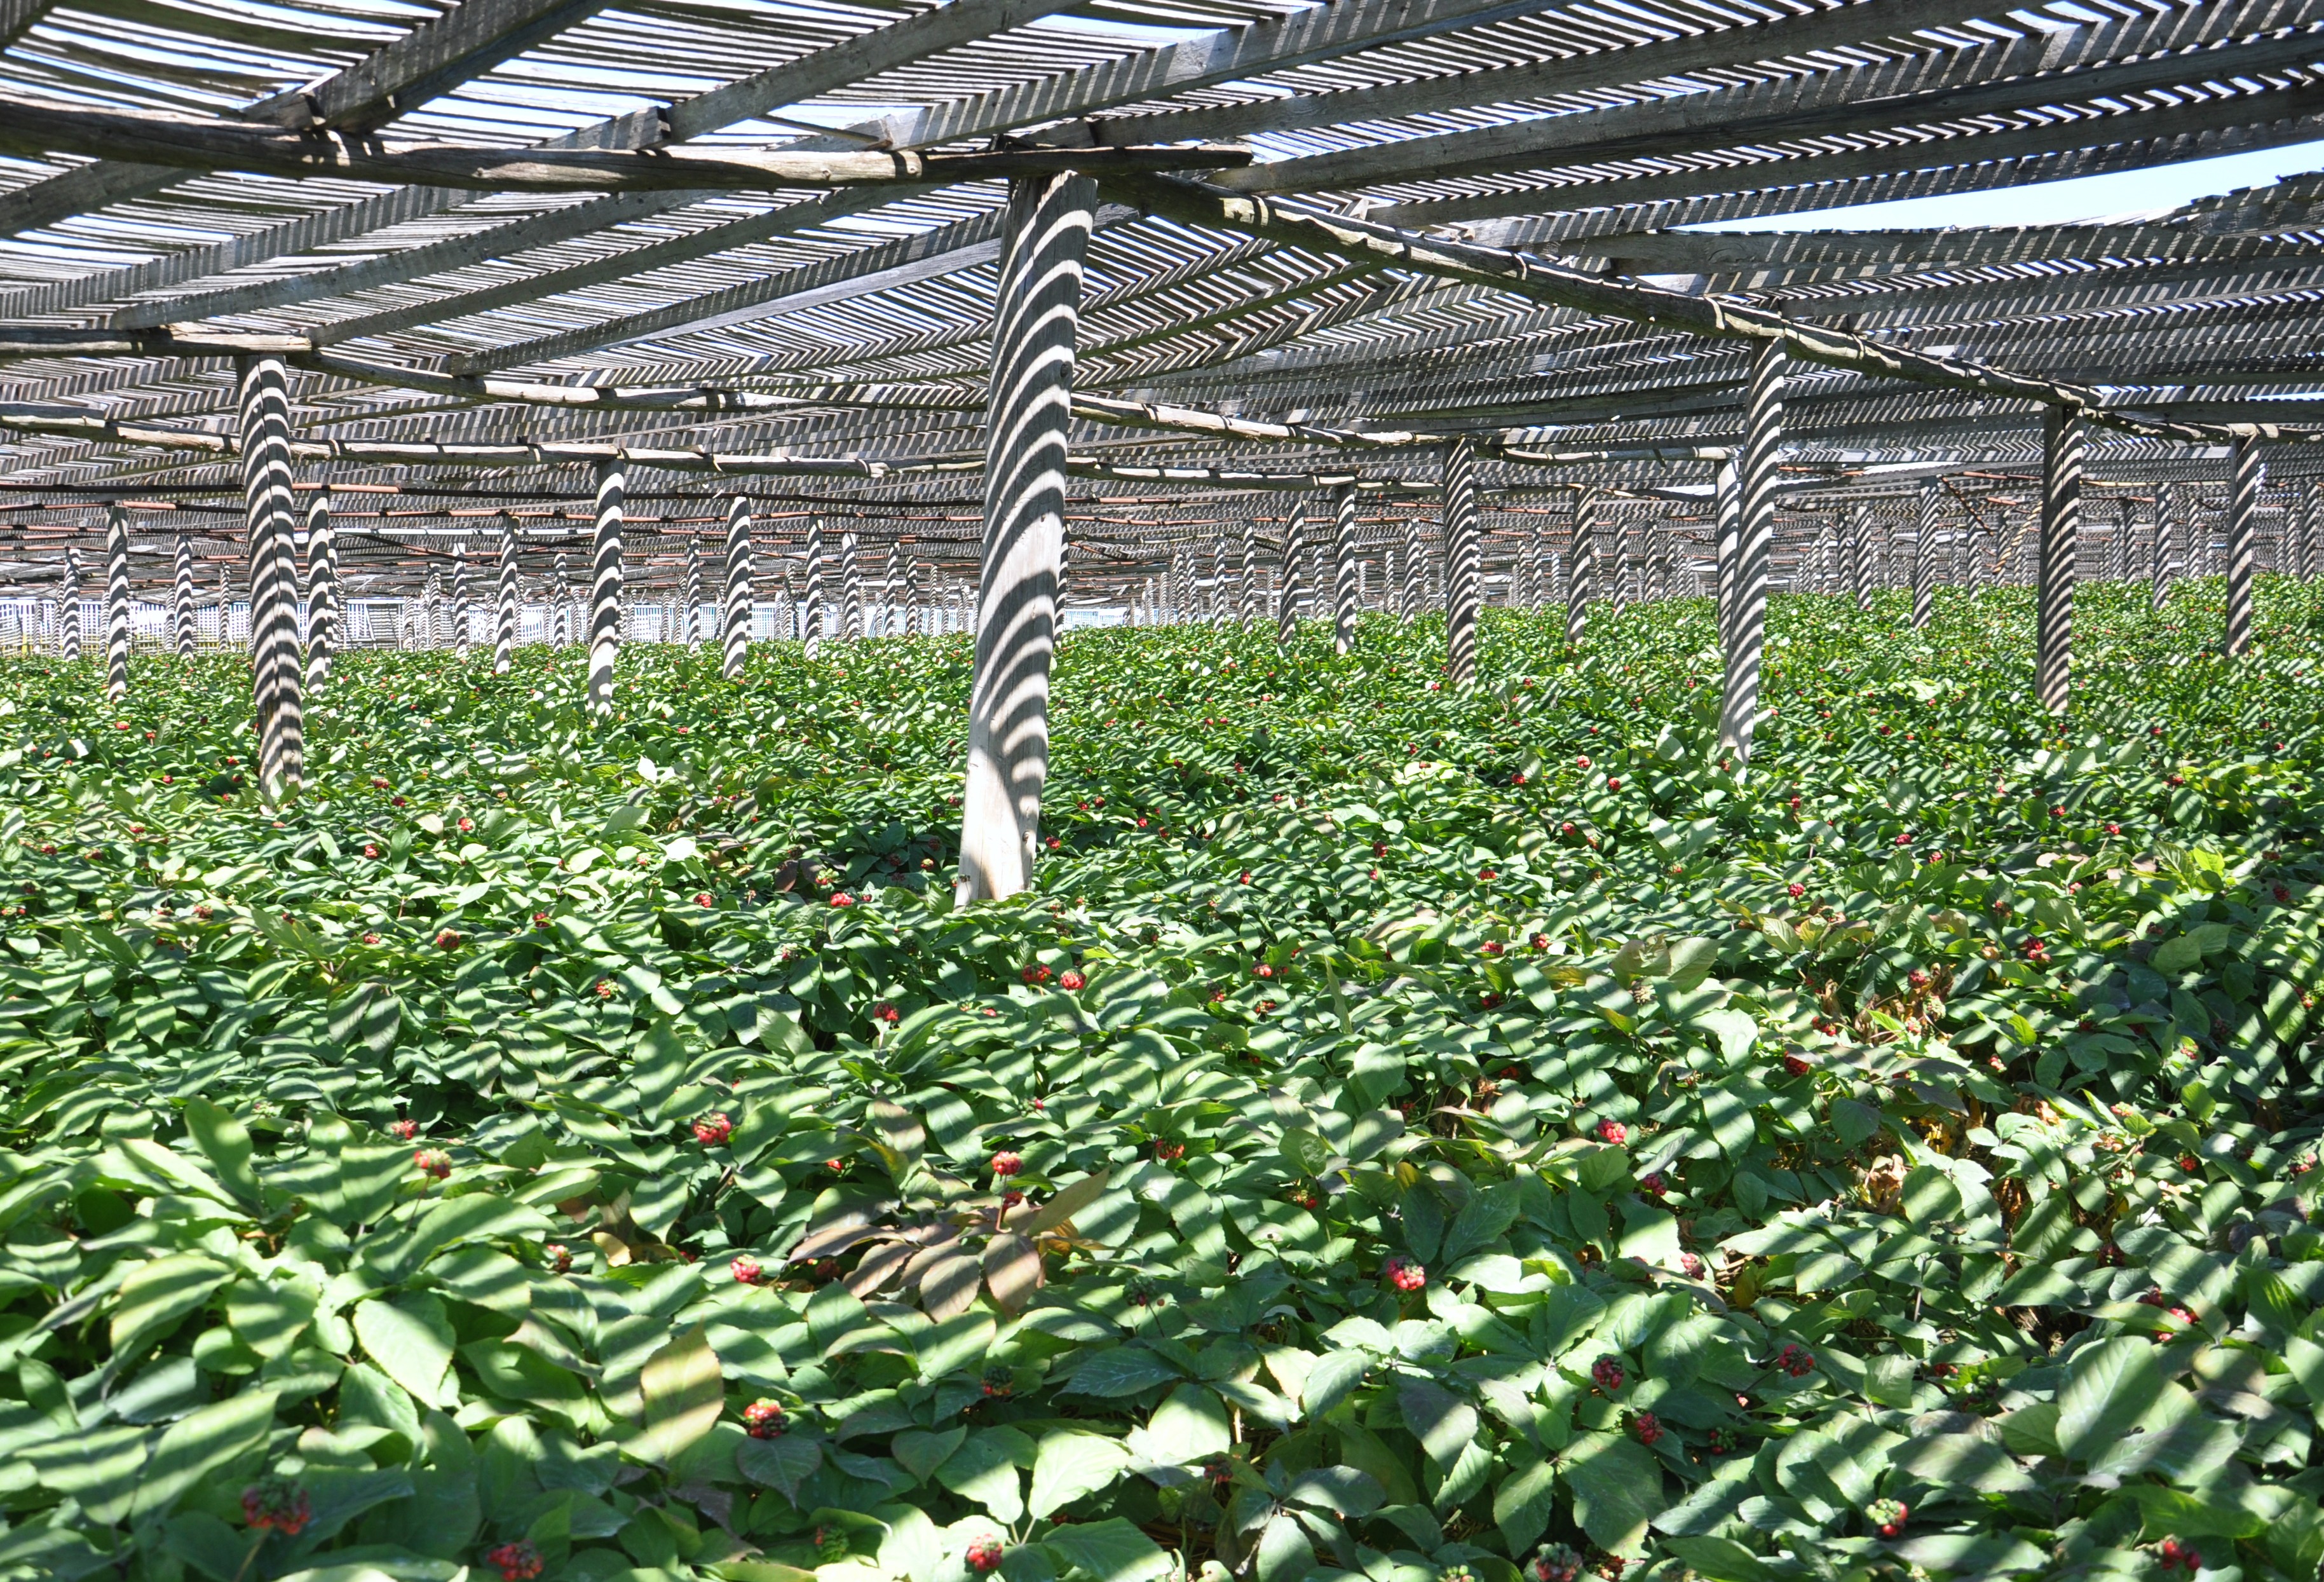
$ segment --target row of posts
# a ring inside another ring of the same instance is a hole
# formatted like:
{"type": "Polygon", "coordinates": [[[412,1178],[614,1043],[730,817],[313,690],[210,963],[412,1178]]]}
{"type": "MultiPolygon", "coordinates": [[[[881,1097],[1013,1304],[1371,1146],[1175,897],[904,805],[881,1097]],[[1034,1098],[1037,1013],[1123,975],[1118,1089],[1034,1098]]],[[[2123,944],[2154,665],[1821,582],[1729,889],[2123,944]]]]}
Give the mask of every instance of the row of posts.
{"type": "MultiPolygon", "coordinates": [[[[1028,886],[1040,847],[1038,819],[1047,763],[1047,692],[1062,597],[1070,397],[1084,259],[1095,215],[1095,184],[1069,171],[1012,181],[998,284],[983,470],[983,527],[964,787],[959,901],[1014,894],[1028,886]]],[[[251,578],[251,653],[263,787],[272,797],[301,778],[303,688],[327,673],[331,620],[321,623],[320,655],[300,656],[290,438],[284,365],[272,357],[241,361],[239,415],[251,578]]],[[[1738,762],[1748,757],[1757,717],[1766,602],[1777,520],[1786,349],[1772,340],[1756,353],[1748,388],[1743,443],[1715,488],[1716,612],[1727,673],[1720,739],[1738,762]]],[[[2086,418],[2054,408],[2044,416],[2043,491],[2036,559],[2039,697],[2053,711],[2067,706],[2086,418]]],[[[1447,619],[1447,679],[1457,688],[1474,680],[1483,578],[1482,515],[1473,442],[1454,437],[1442,449],[1442,600],[1447,619]]],[[[594,709],[608,710],[622,624],[623,463],[616,458],[597,467],[588,624],[587,696],[594,709]]],[[[2227,527],[2227,653],[2248,650],[2261,471],[2255,442],[2236,444],[2227,527]]],[[[750,634],[750,514],[737,499],[728,513],[722,626],[726,675],[738,678],[750,634]]],[[[1336,495],[1330,534],[1333,615],[1339,646],[1351,643],[1363,590],[1352,486],[1336,495]]],[[[117,512],[107,554],[109,685],[125,686],[127,538],[117,512]]],[[[505,669],[516,638],[517,573],[513,533],[503,538],[495,668],[505,669]]],[[[1574,552],[1565,571],[1569,632],[1579,638],[1597,578],[1596,554],[1574,552]]],[[[1932,489],[1923,496],[1913,618],[1925,622],[1935,569],[1932,489]]],[[[1296,619],[1307,519],[1296,516],[1277,591],[1277,620],[1296,619]]],[[[327,522],[309,528],[310,576],[327,607],[336,598],[327,522]]],[[[820,545],[809,547],[807,605],[822,609],[820,545]]],[[[1406,599],[1420,570],[1407,544],[1406,599]]],[[[181,551],[179,571],[184,598],[191,566],[181,551]]]]}

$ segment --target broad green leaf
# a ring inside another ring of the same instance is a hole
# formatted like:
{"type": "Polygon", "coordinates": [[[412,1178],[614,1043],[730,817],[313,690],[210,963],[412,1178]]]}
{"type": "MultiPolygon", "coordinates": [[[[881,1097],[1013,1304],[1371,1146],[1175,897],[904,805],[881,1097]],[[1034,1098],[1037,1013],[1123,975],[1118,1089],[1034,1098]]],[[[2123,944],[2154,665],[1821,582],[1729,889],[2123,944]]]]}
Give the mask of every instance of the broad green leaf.
{"type": "Polygon", "coordinates": [[[718,1358],[708,1344],[700,1325],[674,1337],[647,1360],[640,1377],[642,1403],[641,1429],[625,1441],[625,1448],[643,1460],[669,1463],[708,1432],[724,1411],[724,1391],[718,1358]]]}

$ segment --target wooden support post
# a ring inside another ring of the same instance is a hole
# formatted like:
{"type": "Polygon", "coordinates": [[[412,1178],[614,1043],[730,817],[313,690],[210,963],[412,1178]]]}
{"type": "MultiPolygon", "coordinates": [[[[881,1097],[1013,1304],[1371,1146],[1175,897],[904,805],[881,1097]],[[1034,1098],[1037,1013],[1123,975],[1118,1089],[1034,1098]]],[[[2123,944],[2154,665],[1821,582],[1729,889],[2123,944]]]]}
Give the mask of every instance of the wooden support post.
{"type": "Polygon", "coordinates": [[[2257,522],[2264,467],[2257,442],[2247,436],[2236,439],[2231,449],[2232,478],[2227,530],[2227,559],[2223,652],[2231,659],[2247,654],[2252,640],[2254,587],[2257,545],[2257,522]]]}
{"type": "Polygon", "coordinates": [[[984,526],[956,902],[1010,897],[1030,884],[1038,847],[1041,800],[1048,763],[1048,689],[1060,606],[1071,391],[1084,257],[1097,205],[1094,182],[1070,171],[1011,180],[1000,272],[986,421],[984,526]]]}
{"type": "Polygon", "coordinates": [[[1598,496],[1594,489],[1582,492],[1576,500],[1568,544],[1569,568],[1567,585],[1566,642],[1574,646],[1583,642],[1589,621],[1589,607],[1595,596],[1594,587],[1598,559],[1596,551],[1598,496]]]}
{"type": "Polygon", "coordinates": [[[860,642],[864,636],[864,608],[859,563],[857,534],[850,531],[842,534],[840,548],[840,570],[842,597],[840,639],[849,643],[860,642]]]}
{"type": "Polygon", "coordinates": [[[742,681],[747,659],[754,600],[752,556],[752,518],[747,499],[736,495],[726,499],[726,529],[723,599],[723,679],[732,682],[742,681]]]}
{"type": "Polygon", "coordinates": [[[1720,728],[1720,746],[1739,767],[1748,764],[1757,721],[1769,582],[1776,526],[1778,470],[1783,442],[1784,393],[1789,356],[1780,343],[1768,343],[1755,352],[1746,394],[1745,430],[1738,467],[1738,526],[1734,557],[1734,586],[1725,641],[1725,687],[1720,728]]]}
{"type": "Polygon", "coordinates": [[[118,502],[108,504],[106,523],[106,696],[116,702],[125,697],[128,684],[128,662],[131,638],[129,542],[128,513],[118,502]]]}
{"type": "Polygon", "coordinates": [[[1860,613],[1868,613],[1872,607],[1871,532],[1868,507],[1859,504],[1852,511],[1844,531],[1844,546],[1846,571],[1857,607],[1860,613]]]}
{"type": "Polygon", "coordinates": [[[1482,520],[1476,483],[1473,442],[1464,436],[1454,439],[1443,450],[1442,467],[1443,503],[1447,680],[1455,690],[1473,686],[1476,677],[1479,621],[1482,593],[1482,520]]]}
{"type": "Polygon", "coordinates": [[[1934,480],[1924,481],[1918,493],[1918,507],[1913,564],[1913,597],[1911,624],[1914,629],[1924,629],[1932,619],[1938,564],[1938,536],[1942,501],[1941,486],[1934,480]]]}
{"type": "Polygon", "coordinates": [[[588,707],[600,715],[610,713],[615,665],[621,643],[622,596],[624,578],[622,533],[626,477],[623,461],[618,458],[599,463],[595,469],[594,537],[586,680],[588,707]]]}
{"type": "Polygon", "coordinates": [[[2080,488],[2087,442],[2087,421],[2079,412],[2051,405],[2043,413],[2043,486],[2038,547],[2036,697],[2052,713],[2063,713],[2070,702],[2073,598],[2080,511],[2080,488]]]}
{"type": "Polygon", "coordinates": [[[307,561],[309,614],[305,685],[309,689],[318,689],[328,678],[340,634],[342,615],[337,578],[331,498],[327,491],[318,494],[309,506],[307,521],[307,561]]]}
{"type": "MultiPolygon", "coordinates": [[[[889,546],[883,573],[878,635],[884,637],[897,634],[895,625],[899,604],[900,575],[900,546],[892,539],[889,546]]],[[[1062,586],[1063,572],[1061,561],[1060,578],[1062,586]]]]}
{"type": "Polygon", "coordinates": [[[493,674],[505,675],[512,670],[513,652],[520,633],[519,544],[514,521],[505,522],[497,550],[494,609],[494,639],[493,674]]]}
{"type": "Polygon", "coordinates": [[[1247,514],[1239,526],[1236,574],[1238,625],[1246,632],[1259,616],[1260,609],[1258,600],[1255,577],[1256,562],[1256,525],[1247,514]]]}
{"type": "Polygon", "coordinates": [[[805,546],[804,586],[800,609],[801,633],[805,656],[810,660],[817,657],[829,619],[824,594],[824,541],[822,520],[814,518],[809,523],[805,546]]]}
{"type": "Polygon", "coordinates": [[[561,552],[555,556],[553,566],[553,584],[550,595],[553,601],[553,624],[550,640],[552,647],[562,649],[571,639],[573,630],[568,558],[561,552]]]}
{"type": "Polygon", "coordinates": [[[80,560],[78,550],[69,548],[66,554],[65,575],[60,599],[58,623],[58,644],[60,659],[68,663],[78,662],[81,645],[80,614],[80,560]]]}
{"type": "Polygon", "coordinates": [[[1352,652],[1360,610],[1358,550],[1356,542],[1358,495],[1352,485],[1340,486],[1333,495],[1334,527],[1332,545],[1334,652],[1342,656],[1352,652]]]}
{"type": "Polygon", "coordinates": [[[454,545],[455,561],[453,576],[452,625],[452,645],[456,652],[465,655],[471,645],[471,602],[467,546],[465,541],[454,545]]]}
{"type": "Polygon", "coordinates": [[[1306,520],[1304,507],[1295,504],[1288,522],[1281,561],[1281,578],[1278,586],[1277,618],[1278,644],[1288,645],[1295,632],[1302,593],[1302,561],[1305,553],[1305,541],[1306,520]]]}
{"type": "Polygon", "coordinates": [[[697,649],[703,642],[703,624],[700,612],[702,590],[702,572],[698,537],[690,534],[687,539],[686,551],[681,639],[690,649],[697,649]]]}
{"type": "Polygon", "coordinates": [[[250,644],[261,788],[270,800],[300,785],[303,773],[303,662],[299,645],[291,450],[285,365],[277,357],[254,356],[238,359],[239,386],[238,421],[245,499],[245,530],[251,593],[250,644]]]}
{"type": "Polygon", "coordinates": [[[189,534],[181,529],[175,534],[173,576],[173,601],[172,622],[178,655],[181,661],[190,661],[196,655],[196,623],[194,612],[195,585],[194,562],[189,534]]]}
{"type": "Polygon", "coordinates": [[[1731,653],[1738,586],[1738,558],[1740,547],[1742,500],[1739,467],[1732,458],[1719,464],[1714,481],[1714,549],[1716,632],[1722,654],[1731,653]]]}
{"type": "Polygon", "coordinates": [[[2300,578],[2304,581],[2314,581],[2324,569],[2324,478],[2310,478],[2301,491],[2300,578]]]}

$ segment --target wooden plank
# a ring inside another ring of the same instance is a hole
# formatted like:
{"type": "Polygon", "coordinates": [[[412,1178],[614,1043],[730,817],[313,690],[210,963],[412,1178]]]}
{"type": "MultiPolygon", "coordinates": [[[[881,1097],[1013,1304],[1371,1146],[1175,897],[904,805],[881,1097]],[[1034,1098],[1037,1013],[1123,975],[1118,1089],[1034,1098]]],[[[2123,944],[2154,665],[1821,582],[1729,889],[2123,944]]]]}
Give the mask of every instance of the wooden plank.
{"type": "Polygon", "coordinates": [[[761,190],[879,183],[952,183],[1030,175],[1070,168],[1088,170],[1214,168],[1248,161],[1249,151],[1181,149],[1080,151],[1018,149],[973,153],[666,148],[653,151],[516,149],[302,134],[160,113],[77,110],[60,104],[0,100],[0,146],[27,153],[62,153],[207,170],[232,169],[294,178],[325,177],[500,191],[761,190]]]}
{"type": "Polygon", "coordinates": [[[454,87],[479,76],[602,10],[610,0],[463,0],[357,62],[308,87],[263,98],[241,112],[244,119],[298,129],[326,127],[367,128],[390,121],[454,87]]]}
{"type": "Polygon", "coordinates": [[[1101,119],[1090,130],[1098,143],[1194,141],[1409,116],[1658,81],[1679,75],[1791,60],[1808,52],[1904,41],[1923,51],[1931,44],[1911,34],[1993,14],[1991,0],[1863,0],[1857,4],[1627,46],[1371,87],[1288,95],[1245,103],[1161,110],[1101,119]]]}
{"type": "Polygon", "coordinates": [[[1618,106],[1277,161],[1219,178],[1220,185],[1252,191],[1339,190],[1416,178],[1435,180],[1508,171],[1588,164],[1920,125],[2271,71],[2311,62],[2324,52],[2324,38],[2311,23],[2287,36],[2227,44],[2261,28],[2306,19],[2302,0],[2246,0],[2242,4],[2148,14],[2058,32],[2034,32],[1883,63],[1799,73],[1711,92],[1664,96],[1618,106]]]}

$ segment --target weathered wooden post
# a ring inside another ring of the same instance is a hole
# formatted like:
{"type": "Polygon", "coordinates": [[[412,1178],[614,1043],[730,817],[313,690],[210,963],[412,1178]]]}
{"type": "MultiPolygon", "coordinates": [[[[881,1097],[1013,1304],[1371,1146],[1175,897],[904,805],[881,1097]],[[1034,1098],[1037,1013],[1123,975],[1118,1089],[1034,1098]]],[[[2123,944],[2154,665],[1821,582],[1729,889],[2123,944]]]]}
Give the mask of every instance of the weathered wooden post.
{"type": "Polygon", "coordinates": [[[1095,183],[1072,171],[1012,180],[999,280],[987,411],[984,517],[957,902],[1011,896],[1030,884],[1038,847],[1041,800],[1048,761],[1048,682],[1058,623],[1071,394],[1084,260],[1097,204],[1095,183]]]}
{"type": "Polygon", "coordinates": [[[611,712],[614,671],[622,638],[622,597],[624,578],[623,531],[626,473],[623,460],[618,458],[599,462],[595,470],[595,504],[591,601],[588,637],[586,696],[589,708],[599,715],[611,712]]]}
{"type": "Polygon", "coordinates": [[[68,548],[66,555],[64,577],[59,604],[57,638],[59,656],[66,663],[78,663],[81,649],[80,596],[81,566],[78,548],[68,548]]]}
{"type": "Polygon", "coordinates": [[[467,544],[464,540],[454,545],[453,597],[452,602],[453,645],[456,652],[465,656],[471,646],[471,601],[467,544]]]}
{"type": "Polygon", "coordinates": [[[2053,405],[2043,410],[2043,488],[2038,555],[2036,693],[2040,702],[2053,713],[2063,713],[2070,702],[2073,600],[2080,510],[2080,488],[2087,442],[2087,421],[2079,411],[2053,405]]]}
{"type": "Polygon", "coordinates": [[[507,518],[503,522],[496,553],[493,630],[494,634],[493,672],[497,675],[508,674],[512,667],[513,652],[520,635],[521,607],[519,544],[515,520],[507,518]]]}
{"type": "Polygon", "coordinates": [[[754,600],[752,542],[752,520],[745,497],[736,495],[727,497],[723,599],[723,679],[737,683],[742,680],[750,642],[754,600]]]}
{"type": "Polygon", "coordinates": [[[1918,509],[1913,562],[1913,597],[1911,624],[1914,629],[1926,628],[1932,617],[1938,562],[1938,534],[1941,511],[1941,486],[1934,480],[1924,481],[1918,493],[1918,509]]]}
{"type": "Polygon", "coordinates": [[[181,661],[189,661],[196,656],[197,631],[194,606],[196,586],[190,535],[181,528],[175,533],[173,574],[173,603],[172,620],[177,652],[181,661]]]}
{"type": "Polygon", "coordinates": [[[1442,465],[1444,535],[1445,608],[1447,625],[1447,679],[1456,690],[1475,684],[1478,633],[1482,591],[1481,512],[1477,494],[1473,441],[1461,435],[1445,446],[1442,465]]]}
{"type": "Polygon", "coordinates": [[[2264,464],[2256,439],[2239,434],[2231,446],[2232,476],[2227,529],[2227,558],[2224,641],[2224,652],[2232,659],[2247,653],[2252,640],[2254,581],[2255,570],[2259,500],[2264,483],[2264,464]]]}
{"type": "Polygon", "coordinates": [[[130,599],[129,534],[127,512],[117,501],[107,504],[106,614],[107,669],[106,691],[109,699],[117,701],[126,697],[131,633],[130,599]]]}
{"type": "Polygon", "coordinates": [[[1278,644],[1289,644],[1298,619],[1298,608],[1302,596],[1302,562],[1305,553],[1305,541],[1306,520],[1304,506],[1294,505],[1286,531],[1278,587],[1277,616],[1278,644]]]}
{"type": "Polygon", "coordinates": [[[309,624],[305,684],[309,689],[319,689],[328,677],[340,634],[341,615],[331,498],[327,490],[319,493],[309,505],[307,523],[307,559],[309,608],[309,624]]]}
{"type": "Polygon", "coordinates": [[[238,424],[245,497],[245,529],[251,593],[250,646],[261,787],[270,800],[300,785],[303,772],[303,666],[298,641],[296,556],[293,536],[292,466],[285,364],[275,356],[249,356],[239,359],[238,424]]]}
{"type": "Polygon", "coordinates": [[[806,541],[803,591],[801,602],[801,630],[805,656],[810,660],[817,657],[829,619],[824,595],[824,555],[823,523],[819,518],[810,521],[806,541]]]}
{"type": "Polygon", "coordinates": [[[1570,561],[1567,587],[1566,640],[1569,644],[1580,644],[1586,634],[1597,568],[1595,516],[1598,505],[1597,491],[1585,489],[1576,499],[1568,544],[1570,561]]]}
{"type": "Polygon", "coordinates": [[[1342,486],[1333,492],[1334,524],[1331,545],[1333,573],[1333,606],[1335,653],[1344,656],[1353,649],[1360,597],[1357,544],[1357,492],[1352,484],[1342,486]]]}
{"type": "Polygon", "coordinates": [[[1777,489],[1783,434],[1783,398],[1789,354],[1781,341],[1762,343],[1755,352],[1747,389],[1743,446],[1738,460],[1738,530],[1732,559],[1734,581],[1725,639],[1726,680],[1720,727],[1720,747],[1739,765],[1748,764],[1757,720],[1770,569],[1776,529],[1777,489]]]}

